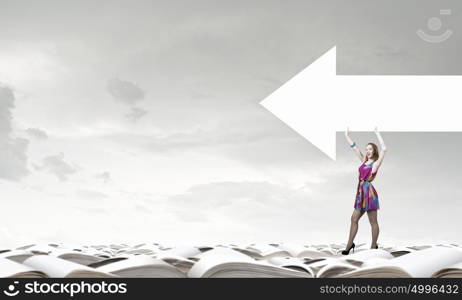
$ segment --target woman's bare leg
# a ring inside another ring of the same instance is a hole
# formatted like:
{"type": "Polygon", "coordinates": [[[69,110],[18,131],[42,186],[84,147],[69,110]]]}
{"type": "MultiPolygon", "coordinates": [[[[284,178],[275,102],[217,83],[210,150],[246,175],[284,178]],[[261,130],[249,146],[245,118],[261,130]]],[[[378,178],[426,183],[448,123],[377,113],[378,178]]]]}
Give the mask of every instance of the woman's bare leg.
{"type": "Polygon", "coordinates": [[[370,224],[371,224],[372,238],[371,248],[375,248],[377,245],[377,241],[379,233],[379,226],[377,220],[377,210],[370,210],[372,211],[368,211],[368,216],[370,224]]]}
{"type": "Polygon", "coordinates": [[[362,210],[357,210],[355,209],[352,214],[351,219],[351,223],[349,237],[346,249],[349,249],[351,246],[355,237],[357,233],[358,229],[359,220],[364,213],[364,211],[362,210]]]}

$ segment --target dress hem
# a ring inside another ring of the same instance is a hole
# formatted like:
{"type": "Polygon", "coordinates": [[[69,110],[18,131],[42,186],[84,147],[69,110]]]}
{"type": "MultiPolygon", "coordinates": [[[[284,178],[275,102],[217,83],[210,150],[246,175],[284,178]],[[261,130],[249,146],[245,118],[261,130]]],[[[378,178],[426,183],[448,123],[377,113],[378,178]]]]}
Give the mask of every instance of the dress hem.
{"type": "Polygon", "coordinates": [[[355,210],[367,211],[371,211],[378,210],[381,208],[371,209],[366,209],[358,208],[354,207],[355,210]]]}

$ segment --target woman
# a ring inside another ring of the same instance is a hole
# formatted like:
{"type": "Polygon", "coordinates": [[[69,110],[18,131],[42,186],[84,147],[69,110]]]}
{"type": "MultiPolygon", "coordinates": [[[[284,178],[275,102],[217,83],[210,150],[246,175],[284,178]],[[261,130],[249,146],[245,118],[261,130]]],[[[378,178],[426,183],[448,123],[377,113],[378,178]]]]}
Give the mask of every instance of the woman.
{"type": "Polygon", "coordinates": [[[351,217],[351,224],[348,242],[345,250],[342,251],[342,254],[347,255],[355,246],[353,241],[358,230],[358,224],[359,220],[366,210],[367,212],[372,232],[372,238],[371,249],[378,249],[377,241],[379,230],[377,219],[377,211],[379,207],[378,195],[371,182],[372,182],[376,175],[378,170],[382,163],[386,152],[386,146],[376,126],[375,133],[381,145],[381,149],[379,153],[377,145],[373,143],[368,143],[366,147],[366,155],[363,155],[355,143],[350,139],[348,127],[345,133],[345,136],[350,146],[354,151],[362,163],[359,169],[359,179],[353,213],[351,217]]]}

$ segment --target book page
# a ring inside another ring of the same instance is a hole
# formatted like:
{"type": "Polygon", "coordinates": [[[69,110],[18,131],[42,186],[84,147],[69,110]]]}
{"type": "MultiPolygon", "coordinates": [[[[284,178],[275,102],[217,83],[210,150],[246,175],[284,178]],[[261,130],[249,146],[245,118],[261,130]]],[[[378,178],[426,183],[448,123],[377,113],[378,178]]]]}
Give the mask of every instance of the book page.
{"type": "Polygon", "coordinates": [[[143,255],[133,256],[122,260],[107,264],[100,267],[96,268],[96,270],[104,272],[114,272],[125,269],[130,268],[141,267],[151,265],[157,265],[162,267],[167,268],[175,269],[175,267],[159,259],[153,258],[149,256],[143,255]]]}
{"type": "Polygon", "coordinates": [[[36,255],[31,257],[24,260],[23,264],[46,273],[48,276],[53,277],[61,278],[65,277],[74,272],[78,271],[87,272],[98,273],[112,277],[111,274],[105,274],[89,267],[72,262],[59,258],[53,256],[45,255],[36,255]]]}
{"type": "Polygon", "coordinates": [[[420,250],[390,260],[390,264],[400,267],[410,274],[414,277],[430,277],[435,272],[441,269],[462,261],[462,250],[455,248],[451,248],[437,246],[420,250]]]}
{"type": "Polygon", "coordinates": [[[10,277],[21,273],[27,273],[36,272],[38,275],[39,273],[43,275],[43,277],[46,277],[46,274],[38,271],[33,268],[24,265],[13,261],[6,258],[0,257],[0,278],[10,277]]]}

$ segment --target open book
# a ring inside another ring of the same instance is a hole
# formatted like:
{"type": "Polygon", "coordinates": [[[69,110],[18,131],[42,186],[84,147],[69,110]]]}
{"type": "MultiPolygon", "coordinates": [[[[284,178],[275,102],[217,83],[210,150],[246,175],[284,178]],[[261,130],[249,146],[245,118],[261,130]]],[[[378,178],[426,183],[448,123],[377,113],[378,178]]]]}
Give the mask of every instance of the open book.
{"type": "Polygon", "coordinates": [[[227,248],[216,248],[203,253],[196,256],[200,259],[194,265],[188,273],[188,277],[198,278],[200,277],[217,278],[221,277],[228,278],[233,278],[237,277],[241,278],[290,277],[312,277],[309,273],[282,267],[277,266],[264,261],[259,261],[235,250],[227,248]]]}
{"type": "Polygon", "coordinates": [[[274,257],[283,256],[290,256],[290,253],[288,251],[280,249],[277,247],[271,245],[265,244],[252,244],[244,248],[235,246],[231,248],[258,260],[267,259],[274,257]]]}
{"type": "Polygon", "coordinates": [[[352,278],[370,277],[368,278],[397,277],[411,278],[409,277],[426,278],[436,275],[440,271],[444,269],[449,268],[462,261],[462,249],[455,247],[449,247],[435,246],[428,248],[412,252],[392,259],[377,261],[372,266],[368,265],[349,272],[344,273],[335,277],[343,278],[347,277],[352,278]]]}
{"type": "MultiPolygon", "coordinates": [[[[332,277],[359,269],[369,262],[374,261],[381,261],[380,262],[389,260],[395,257],[388,252],[384,250],[380,249],[367,249],[349,255],[332,258],[323,266],[316,273],[316,277],[323,278],[332,277]]],[[[322,265],[322,262],[319,262],[318,265],[322,265]]]]}
{"type": "Polygon", "coordinates": [[[35,269],[6,258],[0,257],[0,278],[44,278],[49,277],[45,273],[35,269]]]}
{"type": "Polygon", "coordinates": [[[64,259],[70,261],[80,264],[85,265],[87,265],[105,260],[105,258],[88,253],[84,253],[79,251],[66,249],[55,249],[55,250],[49,253],[49,255],[64,259]]]}
{"type": "Polygon", "coordinates": [[[186,274],[189,271],[196,261],[191,259],[202,252],[196,247],[183,246],[181,247],[175,247],[171,249],[167,250],[162,250],[155,255],[154,257],[162,260],[174,266],[186,274]]]}
{"type": "Polygon", "coordinates": [[[431,277],[440,278],[462,278],[462,261],[460,262],[459,262],[444,268],[434,273],[433,273],[431,277]]]}
{"type": "MultiPolygon", "coordinates": [[[[338,257],[326,257],[324,258],[318,258],[314,259],[304,258],[304,264],[306,264],[314,273],[316,278],[317,276],[318,278],[318,273],[324,268],[327,266],[336,266],[340,264],[345,264],[344,262],[340,261],[338,257]]],[[[354,267],[353,264],[352,267],[354,267]]]]}
{"type": "Polygon", "coordinates": [[[314,258],[331,256],[334,254],[333,251],[321,250],[316,249],[318,248],[310,247],[306,247],[301,245],[290,243],[282,243],[280,244],[279,244],[278,248],[287,252],[293,257],[305,257],[314,258]]]}
{"type": "Polygon", "coordinates": [[[315,277],[316,269],[311,266],[307,265],[309,264],[304,263],[299,259],[291,257],[273,257],[266,260],[270,263],[277,266],[291,269],[299,271],[308,273],[311,277],[315,277]]]}
{"type": "Polygon", "coordinates": [[[69,261],[54,256],[48,255],[34,255],[24,260],[23,264],[35,270],[42,272],[48,276],[46,277],[67,278],[65,277],[74,278],[81,278],[90,277],[97,278],[118,277],[114,275],[93,269],[89,267],[82,265],[69,261]]]}
{"type": "Polygon", "coordinates": [[[16,262],[21,263],[26,259],[35,255],[31,252],[26,250],[16,250],[18,249],[1,253],[0,254],[0,258],[8,258],[8,259],[16,262]]]}
{"type": "Polygon", "coordinates": [[[107,264],[96,268],[96,270],[113,274],[123,277],[140,277],[153,278],[157,277],[178,278],[186,277],[184,273],[174,266],[167,263],[162,260],[145,255],[134,255],[125,259],[107,264]]]}

